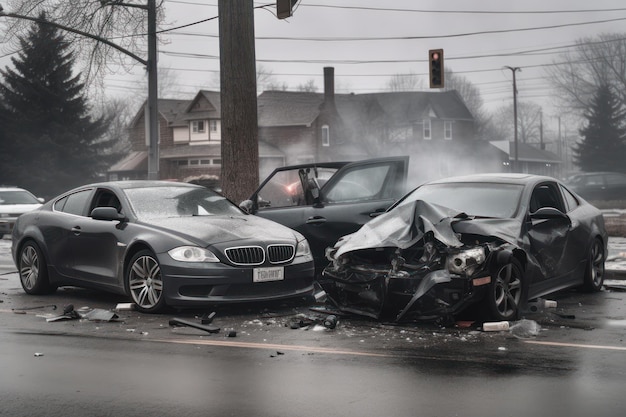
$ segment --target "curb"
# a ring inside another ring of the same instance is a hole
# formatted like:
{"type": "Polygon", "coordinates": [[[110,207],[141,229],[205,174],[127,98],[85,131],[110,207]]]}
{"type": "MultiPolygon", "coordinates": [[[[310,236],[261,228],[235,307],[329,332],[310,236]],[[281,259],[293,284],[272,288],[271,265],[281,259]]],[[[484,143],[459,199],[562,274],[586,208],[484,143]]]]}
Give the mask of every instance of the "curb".
{"type": "Polygon", "coordinates": [[[610,270],[606,269],[604,279],[607,280],[626,280],[626,270],[610,270]]]}

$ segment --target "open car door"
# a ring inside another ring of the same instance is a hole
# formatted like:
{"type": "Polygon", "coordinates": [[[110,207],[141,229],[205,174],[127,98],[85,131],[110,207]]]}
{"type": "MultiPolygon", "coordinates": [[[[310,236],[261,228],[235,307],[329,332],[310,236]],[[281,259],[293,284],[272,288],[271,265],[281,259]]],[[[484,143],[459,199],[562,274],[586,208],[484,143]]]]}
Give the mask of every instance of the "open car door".
{"type": "Polygon", "coordinates": [[[325,249],[333,245],[341,236],[355,232],[365,223],[385,211],[388,207],[405,193],[409,156],[373,159],[355,162],[341,162],[310,164],[278,168],[263,182],[245,206],[249,212],[285,225],[302,233],[308,239],[315,261],[317,274],[326,266],[325,249]]]}

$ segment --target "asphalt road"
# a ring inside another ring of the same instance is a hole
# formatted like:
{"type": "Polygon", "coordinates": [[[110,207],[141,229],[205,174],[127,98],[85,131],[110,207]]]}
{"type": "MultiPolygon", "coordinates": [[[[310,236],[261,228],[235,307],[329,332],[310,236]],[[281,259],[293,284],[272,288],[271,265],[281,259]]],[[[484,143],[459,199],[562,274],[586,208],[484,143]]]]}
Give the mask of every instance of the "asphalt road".
{"type": "Polygon", "coordinates": [[[335,330],[319,325],[326,315],[304,300],[218,309],[213,324],[221,329],[214,334],[187,327],[171,327],[168,320],[177,317],[196,322],[204,311],[184,311],[161,315],[145,315],[132,311],[119,311],[117,320],[104,322],[81,319],[49,322],[66,304],[109,311],[125,300],[117,296],[76,288],[65,288],[50,296],[28,296],[22,292],[13,265],[6,267],[6,242],[0,244],[0,416],[320,416],[621,416],[626,406],[622,385],[626,377],[626,293],[621,288],[623,281],[615,281],[604,291],[592,295],[569,291],[553,295],[558,307],[526,314],[526,318],[540,327],[536,334],[482,331],[478,322],[460,322],[444,328],[433,324],[408,324],[400,326],[352,317],[340,317],[335,330]],[[301,320],[311,325],[291,327],[301,320]]]}

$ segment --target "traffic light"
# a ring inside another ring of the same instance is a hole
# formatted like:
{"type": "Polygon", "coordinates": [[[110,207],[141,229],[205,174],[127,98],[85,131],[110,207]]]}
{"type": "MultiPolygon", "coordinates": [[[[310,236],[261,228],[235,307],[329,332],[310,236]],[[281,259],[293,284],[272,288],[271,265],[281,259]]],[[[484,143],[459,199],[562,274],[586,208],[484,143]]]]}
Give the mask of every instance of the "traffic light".
{"type": "Polygon", "coordinates": [[[429,68],[430,88],[444,88],[444,62],[443,49],[435,49],[433,50],[429,50],[429,68]]]}
{"type": "Polygon", "coordinates": [[[276,7],[277,15],[278,19],[284,19],[292,16],[293,12],[293,7],[297,2],[297,0],[276,0],[276,7]]]}

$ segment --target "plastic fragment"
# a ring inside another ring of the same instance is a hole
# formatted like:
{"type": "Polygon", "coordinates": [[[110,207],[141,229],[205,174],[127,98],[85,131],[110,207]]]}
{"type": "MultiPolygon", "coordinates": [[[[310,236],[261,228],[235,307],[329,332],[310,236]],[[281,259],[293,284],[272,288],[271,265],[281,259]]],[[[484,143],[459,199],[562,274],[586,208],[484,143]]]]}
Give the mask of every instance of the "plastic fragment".
{"type": "Polygon", "coordinates": [[[483,323],[483,331],[505,331],[509,330],[509,322],[507,321],[502,321],[498,322],[489,322],[483,323]]]}
{"type": "Polygon", "coordinates": [[[538,335],[541,329],[540,325],[534,320],[524,319],[514,323],[510,328],[510,333],[519,338],[530,338],[538,335]]]}
{"type": "Polygon", "coordinates": [[[44,354],[39,352],[35,352],[37,353],[34,353],[34,357],[40,357],[44,356],[44,354]]]}

